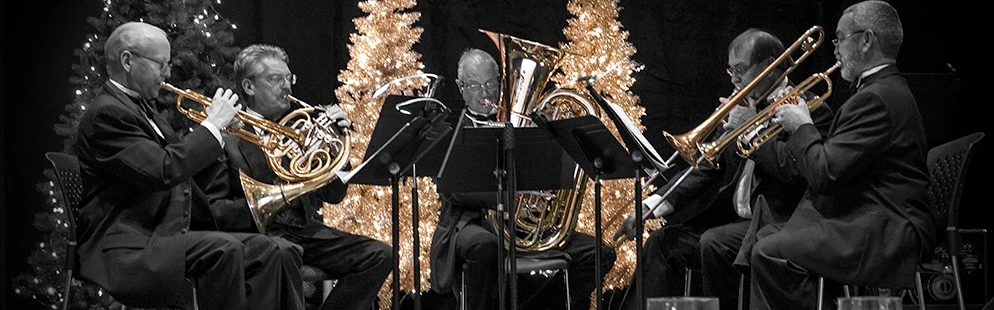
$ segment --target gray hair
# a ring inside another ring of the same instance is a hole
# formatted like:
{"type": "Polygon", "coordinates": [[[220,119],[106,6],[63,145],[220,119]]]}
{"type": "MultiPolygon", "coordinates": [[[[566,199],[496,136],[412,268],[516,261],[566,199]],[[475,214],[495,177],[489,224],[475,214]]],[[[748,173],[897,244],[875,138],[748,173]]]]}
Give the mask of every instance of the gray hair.
{"type": "Polygon", "coordinates": [[[873,0],[869,1],[860,2],[850,6],[843,13],[843,15],[850,14],[852,18],[853,24],[856,29],[872,31],[879,40],[882,52],[886,56],[896,58],[903,40],[903,27],[896,9],[886,2],[873,0]]]}
{"type": "Polygon", "coordinates": [[[276,46],[264,44],[255,44],[247,47],[240,51],[236,58],[233,66],[234,76],[234,81],[236,85],[236,89],[240,97],[246,98],[246,95],[241,83],[242,80],[258,74],[264,70],[260,64],[265,58],[272,58],[280,60],[289,64],[288,54],[281,48],[276,46]]]}
{"type": "Polygon", "coordinates": [[[457,72],[457,78],[462,79],[465,77],[466,71],[470,68],[483,68],[483,66],[488,66],[496,72],[500,72],[497,63],[491,55],[480,49],[471,48],[464,51],[460,57],[457,72]]]}
{"type": "Polygon", "coordinates": [[[126,50],[133,51],[135,50],[144,52],[148,46],[153,42],[153,38],[160,36],[166,39],[166,32],[158,27],[142,22],[129,22],[116,27],[105,43],[104,48],[104,54],[108,73],[114,73],[121,72],[123,68],[120,63],[120,56],[122,52],[126,50]]]}

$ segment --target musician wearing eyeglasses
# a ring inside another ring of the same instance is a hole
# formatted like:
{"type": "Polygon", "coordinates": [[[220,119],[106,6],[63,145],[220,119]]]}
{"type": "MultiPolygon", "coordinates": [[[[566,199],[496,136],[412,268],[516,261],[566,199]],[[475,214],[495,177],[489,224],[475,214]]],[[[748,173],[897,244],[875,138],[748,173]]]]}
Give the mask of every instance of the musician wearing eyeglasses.
{"type": "MultiPolygon", "coordinates": [[[[432,290],[443,294],[451,292],[458,296],[463,282],[466,290],[462,293],[466,303],[466,309],[498,309],[498,237],[491,226],[480,212],[485,209],[494,209],[497,199],[497,192],[486,194],[466,194],[458,193],[441,195],[442,205],[436,230],[433,234],[430,255],[432,290]]],[[[498,126],[496,119],[500,80],[500,70],[497,63],[491,55],[479,49],[469,49],[462,54],[459,60],[457,85],[465,102],[467,110],[461,122],[463,127],[477,127],[498,126]]],[[[569,256],[569,289],[572,309],[589,309],[590,297],[595,287],[595,246],[599,244],[602,248],[602,271],[605,275],[612,268],[615,258],[614,249],[601,242],[596,242],[592,236],[576,233],[562,246],[538,252],[518,253],[518,256],[551,257],[569,256]]],[[[521,303],[518,307],[543,309],[553,307],[544,303],[561,304],[561,298],[549,298],[535,297],[529,302],[521,303]]],[[[494,178],[490,175],[481,177],[494,178]]],[[[541,291],[534,296],[541,296],[541,291]]]]}
{"type": "Polygon", "coordinates": [[[170,77],[170,42],[162,29],[146,23],[130,22],[117,27],[107,39],[104,49],[109,77],[101,93],[89,104],[80,121],[75,149],[80,164],[83,192],[77,226],[79,234],[79,273],[85,278],[97,284],[117,300],[130,307],[194,309],[304,309],[300,288],[300,255],[289,242],[282,242],[261,234],[220,232],[204,191],[216,181],[211,173],[224,166],[217,160],[223,156],[223,142],[219,129],[234,124],[238,97],[229,90],[217,89],[202,122],[183,137],[172,129],[151,103],[159,94],[160,84],[170,77]]]}
{"type": "MultiPolygon", "coordinates": [[[[257,223],[250,212],[239,175],[241,171],[252,179],[266,184],[283,185],[293,183],[279,176],[267,162],[271,159],[259,145],[232,135],[226,135],[227,174],[227,186],[212,192],[214,209],[225,215],[220,224],[227,229],[238,231],[257,231],[260,224],[269,235],[288,240],[303,248],[303,264],[316,267],[338,282],[318,309],[370,309],[375,301],[379,289],[391,270],[391,246],[369,237],[351,234],[326,226],[319,211],[325,203],[339,203],[345,198],[347,186],[337,178],[313,191],[292,199],[277,197],[291,201],[275,211],[275,215],[261,223],[257,223]]],[[[234,74],[238,92],[245,101],[247,108],[245,112],[283,126],[291,124],[280,124],[280,120],[292,111],[303,108],[291,100],[292,86],[297,80],[288,67],[288,56],[282,48],[270,45],[256,44],[245,48],[238,54],[234,63],[234,74]]],[[[348,127],[349,121],[337,105],[324,107],[324,115],[312,115],[313,119],[329,119],[329,124],[317,123],[313,125],[348,127]]],[[[275,133],[248,125],[244,128],[266,141],[291,141],[275,133]]],[[[289,161],[285,156],[277,161],[289,161]]],[[[301,149],[312,148],[304,144],[301,149]]]]}
{"type": "Polygon", "coordinates": [[[763,231],[751,254],[753,280],[751,309],[816,309],[818,279],[823,276],[827,281],[868,287],[911,288],[920,254],[930,252],[934,238],[933,217],[926,203],[926,190],[929,180],[926,165],[927,143],[921,115],[905,78],[900,75],[896,65],[896,58],[903,39],[903,30],[897,11],[888,3],[881,1],[865,1],[847,7],[838,22],[834,41],[836,59],[842,63],[841,76],[856,85],[857,91],[839,107],[827,136],[815,129],[805,106],[785,105],[777,109],[776,116],[789,134],[787,141],[776,141],[761,148],[754,154],[757,161],[768,159],[786,163],[805,179],[808,187],[794,214],[781,229],[774,227],[763,231]]]}
{"type": "MultiPolygon", "coordinates": [[[[741,249],[748,249],[755,240],[755,232],[763,226],[787,221],[803,190],[803,180],[784,172],[780,165],[755,162],[741,157],[736,147],[728,147],[719,152],[718,169],[701,162],[698,168],[690,167],[678,175],[686,174],[685,178],[674,178],[644,201],[650,217],[667,216],[667,224],[661,229],[652,232],[646,241],[644,265],[636,268],[644,268],[643,291],[646,298],[683,295],[685,267],[701,271],[701,279],[693,282],[703,283],[703,295],[718,297],[721,309],[736,309],[740,274],[749,272],[738,270],[732,266],[741,249]]],[[[786,51],[780,40],[770,33],[757,29],[748,29],[733,39],[728,48],[728,74],[736,92],[747,91],[744,104],[737,104],[728,114],[727,119],[713,139],[725,138],[755,117],[758,112],[773,103],[793,85],[788,78],[778,79],[789,68],[786,63],[774,64],[774,60],[786,51]],[[770,73],[764,76],[760,75],[763,70],[772,66],[770,73]],[[752,89],[746,86],[754,81],[758,83],[752,89]]],[[[634,238],[635,216],[631,213],[614,237],[634,238]]],[[[832,113],[827,106],[813,113],[817,120],[818,128],[827,132],[832,113]]],[[[635,309],[634,293],[625,302],[627,308],[635,309]]],[[[720,104],[729,104],[729,98],[719,98],[720,104]]]]}

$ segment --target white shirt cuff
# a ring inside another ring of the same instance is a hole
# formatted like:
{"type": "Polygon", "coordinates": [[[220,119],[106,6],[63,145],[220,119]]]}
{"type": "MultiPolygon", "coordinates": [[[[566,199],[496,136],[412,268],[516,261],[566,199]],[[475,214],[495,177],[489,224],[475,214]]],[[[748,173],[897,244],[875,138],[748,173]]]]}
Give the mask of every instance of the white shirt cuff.
{"type": "Polygon", "coordinates": [[[645,199],[643,203],[646,209],[652,210],[653,216],[657,218],[664,216],[672,211],[672,207],[667,203],[663,205],[659,205],[665,203],[665,201],[661,195],[657,194],[653,194],[645,199]]]}
{"type": "Polygon", "coordinates": [[[223,148],[224,144],[220,131],[216,126],[206,120],[205,120],[200,123],[200,124],[209,130],[218,142],[221,147],[223,148]]]}

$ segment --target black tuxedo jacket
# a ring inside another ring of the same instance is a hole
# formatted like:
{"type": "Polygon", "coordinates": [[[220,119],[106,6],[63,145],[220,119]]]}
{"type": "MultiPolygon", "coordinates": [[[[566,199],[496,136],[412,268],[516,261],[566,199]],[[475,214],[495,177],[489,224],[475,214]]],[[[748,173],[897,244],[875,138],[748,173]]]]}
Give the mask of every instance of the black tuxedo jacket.
{"type": "Polygon", "coordinates": [[[189,285],[185,283],[185,234],[190,230],[206,230],[217,229],[202,188],[211,182],[212,171],[221,167],[222,148],[210,131],[200,125],[181,138],[171,130],[165,119],[157,115],[153,118],[164,137],[160,137],[145,117],[138,104],[108,81],[102,91],[87,108],[80,121],[75,149],[80,165],[84,192],[80,203],[78,229],[80,275],[98,284],[122,302],[134,305],[183,304],[181,296],[189,291],[189,285]],[[158,294],[143,294],[152,291],[158,294]]]}
{"type": "Polygon", "coordinates": [[[787,259],[818,275],[848,284],[878,287],[911,287],[916,266],[921,254],[931,250],[934,239],[933,217],[927,206],[926,188],[929,181],[926,164],[927,143],[921,116],[907,82],[893,64],[863,79],[856,93],[839,107],[827,136],[820,134],[813,126],[803,125],[790,135],[789,139],[760,149],[754,156],[758,159],[789,163],[788,167],[803,177],[808,185],[802,200],[782,231],[796,237],[798,242],[785,245],[783,252],[787,259]]]}

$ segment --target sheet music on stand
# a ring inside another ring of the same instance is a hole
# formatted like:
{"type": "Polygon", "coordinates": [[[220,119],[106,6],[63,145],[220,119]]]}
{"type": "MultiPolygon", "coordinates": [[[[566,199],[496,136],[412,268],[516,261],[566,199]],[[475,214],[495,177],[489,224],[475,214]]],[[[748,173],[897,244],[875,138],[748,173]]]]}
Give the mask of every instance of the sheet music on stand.
{"type": "MultiPolygon", "coordinates": [[[[644,163],[648,163],[642,165],[646,174],[652,176],[646,183],[649,183],[657,177],[663,177],[665,181],[664,172],[671,168],[671,163],[677,154],[675,151],[669,160],[664,160],[644,136],[641,131],[629,117],[621,107],[597,95],[596,100],[615,125],[620,132],[623,141],[627,147],[631,148],[632,144],[636,145],[643,154],[644,163]]],[[[595,92],[591,84],[588,84],[588,91],[595,92]]]]}

